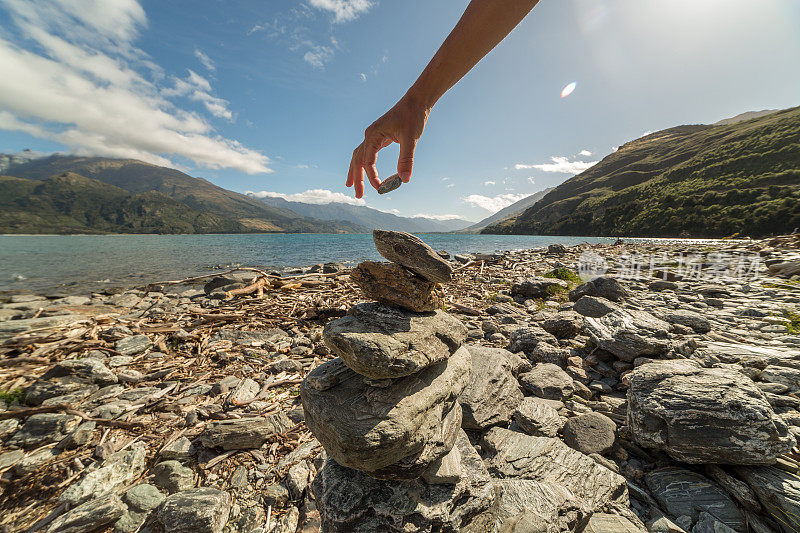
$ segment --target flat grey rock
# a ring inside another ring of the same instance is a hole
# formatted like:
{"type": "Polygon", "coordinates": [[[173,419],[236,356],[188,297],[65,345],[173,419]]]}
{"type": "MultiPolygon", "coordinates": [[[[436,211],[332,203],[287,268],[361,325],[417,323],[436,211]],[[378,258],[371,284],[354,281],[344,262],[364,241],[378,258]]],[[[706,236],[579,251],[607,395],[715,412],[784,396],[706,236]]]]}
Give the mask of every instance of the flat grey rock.
{"type": "Polygon", "coordinates": [[[544,482],[527,479],[499,479],[494,482],[500,487],[500,498],[497,514],[500,531],[535,531],[545,533],[557,533],[567,531],[579,531],[587,522],[591,514],[585,503],[579,499],[566,487],[558,483],[544,482]]]}
{"type": "Polygon", "coordinates": [[[629,376],[628,403],[628,419],[630,430],[636,443],[644,447],[664,451],[677,460],[689,463],[744,464],[772,464],[778,455],[789,452],[796,443],[784,422],[774,412],[762,391],[746,375],[724,368],[703,368],[690,360],[671,360],[644,364],[634,369],[629,376]]]}
{"type": "Polygon", "coordinates": [[[307,425],[329,455],[341,465],[367,472],[374,476],[404,479],[420,475],[428,465],[449,452],[461,423],[461,409],[456,400],[468,383],[471,366],[471,356],[467,348],[461,348],[450,358],[410,376],[391,380],[379,387],[375,386],[366,378],[350,370],[340,374],[336,385],[321,391],[307,383],[318,373],[326,373],[326,366],[337,365],[336,360],[324,363],[311,372],[300,388],[307,425]]]}
{"type": "Polygon", "coordinates": [[[294,425],[283,412],[261,417],[253,417],[209,422],[205,427],[199,438],[203,445],[210,448],[220,448],[224,450],[236,450],[257,449],[273,436],[284,432],[294,425]]]}
{"type": "Polygon", "coordinates": [[[594,343],[599,347],[615,355],[620,359],[627,362],[631,362],[637,357],[664,354],[671,348],[671,343],[668,338],[669,324],[644,311],[618,309],[599,318],[585,317],[585,328],[594,343]]]}
{"type": "Polygon", "coordinates": [[[682,468],[671,467],[657,469],[647,474],[645,480],[650,492],[664,510],[672,517],[689,516],[696,521],[703,510],[712,514],[723,523],[737,531],[745,531],[745,519],[735,503],[723,489],[707,478],[701,475],[682,468]]]}
{"type": "Polygon", "coordinates": [[[459,398],[463,413],[462,427],[466,429],[484,430],[494,425],[506,424],[510,421],[515,410],[524,397],[518,382],[514,377],[511,358],[517,357],[506,350],[469,344],[468,349],[471,355],[472,367],[469,384],[459,398]]]}
{"type": "Polygon", "coordinates": [[[458,484],[430,484],[420,479],[405,481],[377,480],[361,472],[344,467],[329,458],[313,482],[312,488],[322,520],[322,530],[329,533],[435,531],[455,533],[459,531],[474,532],[488,531],[495,517],[491,512],[497,501],[497,490],[479,456],[461,431],[455,443],[461,457],[462,471],[458,484]]]}
{"type": "Polygon", "coordinates": [[[116,376],[102,361],[92,358],[83,358],[79,359],[72,359],[59,362],[44,373],[40,379],[47,380],[60,377],[71,376],[102,386],[115,384],[119,381],[116,376]]]}
{"type": "Polygon", "coordinates": [[[605,298],[593,296],[585,295],[577,300],[573,306],[574,311],[584,316],[598,318],[617,310],[620,309],[619,305],[605,298]]]}
{"type": "Polygon", "coordinates": [[[126,512],[126,506],[118,496],[113,493],[103,497],[91,500],[72,509],[54,520],[46,529],[46,533],[90,533],[104,531],[121,517],[126,512]]]}
{"type": "Polygon", "coordinates": [[[510,335],[510,343],[508,349],[512,352],[523,352],[527,354],[532,353],[539,343],[547,343],[551,345],[557,345],[558,341],[555,336],[549,333],[542,328],[537,326],[525,326],[513,330],[510,335]]]}
{"type": "Polygon", "coordinates": [[[670,324],[676,324],[688,327],[698,333],[708,333],[711,329],[711,324],[709,320],[699,313],[693,311],[680,309],[660,311],[659,315],[670,324]]]}
{"type": "Polygon", "coordinates": [[[705,511],[700,513],[698,521],[692,529],[692,533],[736,533],[736,531],[718,520],[712,515],[705,511]]]}
{"type": "Polygon", "coordinates": [[[139,477],[144,470],[146,455],[145,446],[135,444],[132,448],[116,452],[94,467],[90,467],[82,478],[65,489],[58,498],[60,502],[75,505],[79,504],[91,498],[108,493],[118,488],[129,484],[139,477]]]}
{"type": "Polygon", "coordinates": [[[562,369],[557,365],[550,363],[538,363],[530,372],[524,373],[519,376],[519,381],[526,390],[537,397],[552,400],[563,400],[571,396],[574,392],[575,388],[573,379],[562,369]]]}
{"type": "Polygon", "coordinates": [[[8,320],[0,322],[0,339],[5,338],[34,329],[58,327],[63,327],[87,321],[85,317],[78,315],[57,315],[57,316],[15,320],[8,320]]]}
{"type": "Polygon", "coordinates": [[[583,327],[583,317],[578,313],[573,311],[560,312],[553,316],[547,318],[541,323],[541,327],[549,333],[560,339],[571,338],[577,335],[583,327]]]}
{"type": "Polygon", "coordinates": [[[147,335],[141,334],[122,338],[115,343],[115,350],[126,356],[131,356],[139,354],[143,352],[152,346],[152,342],[147,335]]]}
{"type": "Polygon", "coordinates": [[[533,436],[548,437],[556,437],[566,422],[566,419],[560,416],[557,410],[548,404],[547,402],[535,397],[525,397],[515,411],[513,417],[518,426],[526,433],[533,436]]]}
{"type": "Polygon", "coordinates": [[[328,322],[323,331],[323,339],[326,345],[354,371],[373,379],[397,378],[413,374],[427,367],[445,360],[453,354],[467,338],[466,328],[458,319],[440,310],[430,313],[420,314],[372,302],[354,305],[345,317],[328,322]]]}
{"type": "Polygon", "coordinates": [[[430,281],[395,263],[367,261],[361,263],[349,273],[351,278],[359,287],[367,298],[415,312],[431,312],[443,307],[443,294],[438,284],[430,281]]]}
{"type": "Polygon", "coordinates": [[[166,498],[156,511],[157,520],[163,526],[165,533],[221,533],[228,520],[231,504],[231,499],[228,493],[207,486],[176,493],[166,498]]]}
{"type": "Polygon", "coordinates": [[[783,533],[793,533],[800,530],[800,476],[771,466],[736,467],[736,474],[742,479],[754,490],[767,513],[782,529],[783,533]]]}
{"type": "Polygon", "coordinates": [[[592,511],[598,511],[613,505],[629,505],[626,479],[603,466],[587,456],[567,446],[557,438],[535,437],[501,428],[492,428],[483,436],[482,443],[488,469],[491,474],[498,477],[528,479],[548,483],[557,483],[566,487],[592,511]]]}
{"type": "Polygon", "coordinates": [[[28,448],[62,440],[79,425],[82,419],[74,415],[54,413],[44,413],[29,416],[23,425],[11,438],[6,444],[6,446],[28,448]]]}
{"type": "Polygon", "coordinates": [[[451,280],[453,269],[451,265],[443,259],[429,246],[419,238],[409,233],[376,229],[373,233],[373,239],[379,253],[388,260],[405,267],[432,282],[444,283],[451,280]]]}
{"type": "Polygon", "coordinates": [[[153,483],[159,488],[171,494],[191,489],[195,486],[193,470],[184,466],[179,462],[175,460],[167,460],[157,464],[150,470],[153,477],[153,483]]]}
{"type": "Polygon", "coordinates": [[[594,513],[591,517],[585,529],[583,529],[583,533],[647,533],[647,530],[640,524],[635,523],[630,519],[619,515],[604,513],[594,513]]]}

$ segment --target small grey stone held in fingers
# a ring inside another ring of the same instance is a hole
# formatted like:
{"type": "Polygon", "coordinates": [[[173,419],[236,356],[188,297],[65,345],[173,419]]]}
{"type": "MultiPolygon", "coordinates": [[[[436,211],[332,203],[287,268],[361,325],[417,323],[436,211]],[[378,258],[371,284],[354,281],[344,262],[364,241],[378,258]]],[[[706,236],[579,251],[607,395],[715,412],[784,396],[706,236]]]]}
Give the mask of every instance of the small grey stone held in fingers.
{"type": "Polygon", "coordinates": [[[378,189],[378,193],[382,195],[390,192],[397,189],[402,185],[402,181],[398,174],[394,174],[382,182],[378,189]]]}
{"type": "Polygon", "coordinates": [[[449,263],[444,260],[429,246],[417,237],[409,233],[376,229],[373,233],[374,242],[378,251],[382,256],[390,261],[405,267],[430,281],[440,283],[450,282],[453,270],[449,263]]]}

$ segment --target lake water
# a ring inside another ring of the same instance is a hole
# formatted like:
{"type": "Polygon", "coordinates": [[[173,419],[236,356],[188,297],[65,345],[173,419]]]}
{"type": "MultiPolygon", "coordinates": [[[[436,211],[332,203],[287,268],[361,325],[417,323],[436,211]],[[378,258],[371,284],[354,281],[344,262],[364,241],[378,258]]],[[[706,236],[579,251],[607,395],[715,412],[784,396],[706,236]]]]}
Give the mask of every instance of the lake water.
{"type": "MultiPolygon", "coordinates": [[[[267,269],[277,269],[335,261],[353,264],[365,260],[379,259],[370,234],[331,235],[327,234],[237,234],[233,235],[86,235],[54,236],[0,235],[0,292],[15,291],[58,291],[72,293],[83,293],[109,286],[127,286],[199,275],[230,266],[252,266],[267,269]]],[[[568,246],[581,243],[614,242],[614,238],[427,234],[421,237],[436,250],[446,250],[452,254],[527,249],[560,242],[568,246]]]]}

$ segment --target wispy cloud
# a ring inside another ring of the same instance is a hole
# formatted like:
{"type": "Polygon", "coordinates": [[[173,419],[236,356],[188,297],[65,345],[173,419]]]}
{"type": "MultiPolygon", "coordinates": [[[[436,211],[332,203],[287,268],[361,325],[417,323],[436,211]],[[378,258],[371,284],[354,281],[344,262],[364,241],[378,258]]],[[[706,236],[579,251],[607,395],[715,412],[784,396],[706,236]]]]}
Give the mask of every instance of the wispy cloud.
{"type": "Polygon", "coordinates": [[[374,4],[373,0],[308,0],[309,5],[315,8],[329,12],[333,14],[335,23],[341,23],[354,20],[371,9],[374,4]]]}
{"type": "Polygon", "coordinates": [[[362,82],[366,82],[367,80],[367,76],[364,72],[360,73],[359,77],[362,82]]]}
{"type": "Polygon", "coordinates": [[[233,118],[227,102],[212,95],[208,81],[192,72],[184,80],[168,76],[134,42],[147,21],[144,9],[134,0],[120,0],[113,2],[93,2],[90,10],[81,2],[27,2],[20,0],[5,0],[0,8],[3,20],[13,22],[22,38],[11,43],[11,29],[5,26],[0,41],[0,64],[3,70],[0,83],[0,129],[19,131],[63,144],[75,153],[113,157],[134,158],[162,165],[177,166],[169,159],[173,156],[184,157],[199,165],[211,168],[231,168],[250,173],[269,172],[269,158],[260,152],[242,146],[238,141],[221,137],[202,115],[183,107],[193,101],[201,103],[207,111],[218,117],[233,118]]]}
{"type": "Polygon", "coordinates": [[[461,215],[452,214],[448,214],[436,215],[419,213],[411,216],[416,219],[417,217],[430,219],[442,221],[451,220],[462,219],[461,215]]]}
{"type": "Polygon", "coordinates": [[[533,176],[527,178],[527,181],[533,185],[535,185],[535,180],[533,176]]]}
{"type": "Polygon", "coordinates": [[[484,186],[496,185],[496,181],[492,180],[488,180],[484,182],[484,186]]]}
{"type": "Polygon", "coordinates": [[[555,156],[551,158],[552,163],[536,164],[517,164],[513,167],[517,170],[528,169],[536,169],[545,172],[571,174],[577,174],[595,165],[598,161],[583,162],[581,161],[570,161],[568,157],[555,156]]]}
{"type": "Polygon", "coordinates": [[[502,194],[492,197],[474,194],[464,197],[463,201],[470,205],[482,208],[493,213],[498,211],[530,195],[527,194],[502,194]]]}
{"type": "Polygon", "coordinates": [[[195,48],[194,53],[195,56],[206,69],[213,72],[217,69],[214,63],[208,55],[198,48],[195,48]]]}
{"type": "Polygon", "coordinates": [[[353,205],[367,205],[364,199],[357,199],[353,197],[339,192],[335,192],[325,189],[311,189],[300,193],[288,194],[266,191],[255,192],[247,190],[246,194],[256,198],[281,198],[288,201],[315,204],[343,203],[353,205]]]}
{"type": "Polygon", "coordinates": [[[331,46],[317,45],[312,45],[310,49],[303,56],[304,61],[313,67],[319,69],[323,69],[326,63],[330,61],[334,56],[334,50],[331,46]]]}
{"type": "Polygon", "coordinates": [[[579,152],[579,155],[586,157],[588,157],[592,155],[592,152],[584,149],[579,152]]]}
{"type": "Polygon", "coordinates": [[[442,176],[441,181],[445,182],[450,181],[451,178],[447,177],[443,177],[442,176]]]}

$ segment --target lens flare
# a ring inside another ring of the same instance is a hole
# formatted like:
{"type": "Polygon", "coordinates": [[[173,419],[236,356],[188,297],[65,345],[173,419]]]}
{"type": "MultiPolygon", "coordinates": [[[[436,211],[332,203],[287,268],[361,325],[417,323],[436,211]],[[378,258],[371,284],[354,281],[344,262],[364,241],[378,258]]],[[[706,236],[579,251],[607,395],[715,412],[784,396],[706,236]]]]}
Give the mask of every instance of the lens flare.
{"type": "Polygon", "coordinates": [[[577,84],[576,82],[571,82],[562,89],[561,94],[561,98],[565,98],[573,93],[576,88],[577,84]]]}

